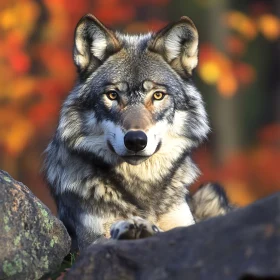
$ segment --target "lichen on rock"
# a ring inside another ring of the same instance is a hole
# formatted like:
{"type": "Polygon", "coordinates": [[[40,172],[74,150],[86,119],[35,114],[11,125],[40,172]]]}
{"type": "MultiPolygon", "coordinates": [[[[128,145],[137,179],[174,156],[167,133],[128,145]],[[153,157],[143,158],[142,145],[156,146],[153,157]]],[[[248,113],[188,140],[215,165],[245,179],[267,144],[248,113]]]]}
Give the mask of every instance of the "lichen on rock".
{"type": "Polygon", "coordinates": [[[18,280],[25,279],[39,279],[45,274],[54,271],[61,263],[70,250],[70,238],[64,226],[51,212],[26,186],[21,183],[16,181],[5,172],[0,170],[0,184],[1,188],[0,199],[0,221],[3,221],[3,227],[0,227],[0,279],[14,279],[18,280]]]}

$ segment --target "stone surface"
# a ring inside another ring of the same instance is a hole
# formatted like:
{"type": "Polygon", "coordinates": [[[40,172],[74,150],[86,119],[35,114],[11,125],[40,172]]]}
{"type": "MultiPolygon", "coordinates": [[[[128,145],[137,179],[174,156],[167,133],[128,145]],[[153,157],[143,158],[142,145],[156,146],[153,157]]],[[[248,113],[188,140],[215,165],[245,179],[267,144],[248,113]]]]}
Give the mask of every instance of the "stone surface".
{"type": "Polygon", "coordinates": [[[181,279],[201,280],[234,279],[280,279],[280,193],[252,204],[245,208],[237,210],[225,216],[210,219],[187,228],[179,228],[145,239],[133,241],[111,241],[104,245],[93,245],[82,254],[66,276],[67,280],[86,279],[119,279],[126,280],[131,279],[144,280],[170,279],[174,280],[181,279]]]}
{"type": "Polygon", "coordinates": [[[25,279],[38,279],[48,272],[55,270],[61,263],[64,257],[70,251],[70,238],[65,228],[61,222],[51,214],[50,210],[37,198],[33,194],[26,186],[10,177],[8,173],[0,170],[0,260],[0,279],[14,279],[18,280],[25,279]]]}

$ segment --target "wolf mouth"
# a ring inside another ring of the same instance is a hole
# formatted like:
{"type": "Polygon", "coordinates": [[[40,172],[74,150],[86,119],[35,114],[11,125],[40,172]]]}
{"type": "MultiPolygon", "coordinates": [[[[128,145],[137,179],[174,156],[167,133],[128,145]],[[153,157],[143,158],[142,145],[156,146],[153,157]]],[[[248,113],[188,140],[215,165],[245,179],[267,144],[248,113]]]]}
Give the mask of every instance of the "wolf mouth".
{"type": "Polygon", "coordinates": [[[122,156],[122,159],[126,162],[132,165],[137,165],[143,162],[149,158],[151,156],[142,156],[133,155],[129,156],[122,156]]]}
{"type": "Polygon", "coordinates": [[[133,165],[137,165],[143,162],[149,158],[154,154],[159,151],[160,147],[161,149],[162,142],[160,141],[157,146],[154,152],[150,155],[136,154],[137,153],[123,155],[119,155],[115,150],[113,146],[110,142],[111,141],[107,140],[107,144],[109,148],[112,152],[116,154],[120,157],[126,162],[133,165]]]}
{"type": "MultiPolygon", "coordinates": [[[[121,156],[119,155],[124,161],[128,163],[133,165],[137,165],[148,159],[151,156],[139,155],[131,154],[133,155],[125,155],[121,156]]],[[[107,144],[110,150],[116,154],[117,154],[114,148],[110,142],[111,141],[107,141],[107,144]]]]}

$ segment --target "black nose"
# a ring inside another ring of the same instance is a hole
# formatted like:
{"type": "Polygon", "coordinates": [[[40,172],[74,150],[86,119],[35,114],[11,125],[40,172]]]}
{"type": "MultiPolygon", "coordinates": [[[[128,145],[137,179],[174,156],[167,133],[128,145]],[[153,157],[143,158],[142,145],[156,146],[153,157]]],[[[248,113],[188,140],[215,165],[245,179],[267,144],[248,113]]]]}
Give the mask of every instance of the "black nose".
{"type": "Polygon", "coordinates": [[[146,147],[147,143],[147,138],[146,134],[142,131],[138,130],[139,131],[131,131],[127,132],[124,138],[124,143],[127,149],[131,151],[138,152],[142,150],[146,147]]]}

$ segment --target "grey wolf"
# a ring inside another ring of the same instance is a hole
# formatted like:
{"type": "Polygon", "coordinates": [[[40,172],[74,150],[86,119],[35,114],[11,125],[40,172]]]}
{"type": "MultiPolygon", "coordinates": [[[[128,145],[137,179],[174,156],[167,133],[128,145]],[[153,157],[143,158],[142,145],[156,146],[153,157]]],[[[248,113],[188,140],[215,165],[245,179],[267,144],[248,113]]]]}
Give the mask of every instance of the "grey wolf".
{"type": "MultiPolygon", "coordinates": [[[[191,157],[192,152],[207,136],[209,129],[207,117],[201,95],[192,80],[192,73],[198,62],[198,32],[193,22],[187,17],[183,17],[178,21],[170,24],[158,32],[141,35],[125,35],[107,28],[93,16],[89,14],[83,17],[76,26],[74,44],[74,60],[78,73],[77,82],[62,106],[59,122],[55,135],[46,150],[45,171],[47,181],[57,204],[59,217],[64,223],[72,238],[72,248],[81,250],[94,242],[107,238],[119,239],[144,237],[179,226],[188,226],[195,223],[195,219],[186,201],[188,194],[188,188],[198,177],[199,171],[191,157]]],[[[227,211],[218,198],[211,212],[218,213],[227,211]]],[[[214,198],[220,195],[212,185],[199,191],[210,193],[214,198]]],[[[204,206],[202,200],[197,207],[195,197],[189,199],[193,209],[204,206]]]]}

